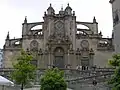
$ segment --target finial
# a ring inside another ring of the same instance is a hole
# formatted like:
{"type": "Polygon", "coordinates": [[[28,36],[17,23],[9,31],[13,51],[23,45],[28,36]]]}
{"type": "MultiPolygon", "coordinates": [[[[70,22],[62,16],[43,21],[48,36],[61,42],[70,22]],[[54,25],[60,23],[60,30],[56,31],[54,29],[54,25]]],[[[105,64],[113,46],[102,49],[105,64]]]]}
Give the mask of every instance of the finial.
{"type": "Polygon", "coordinates": [[[25,23],[27,23],[27,16],[25,16],[24,24],[25,23]]]}
{"type": "Polygon", "coordinates": [[[51,2],[50,4],[50,8],[52,6],[51,2]]]}
{"type": "Polygon", "coordinates": [[[8,30],[8,34],[9,36],[9,32],[8,30]]]}
{"type": "Polygon", "coordinates": [[[61,7],[61,11],[63,11],[63,4],[61,7]]]}
{"type": "Polygon", "coordinates": [[[6,38],[7,39],[9,39],[9,30],[6,38]]]}
{"type": "Polygon", "coordinates": [[[67,5],[69,6],[69,2],[67,5]]]}
{"type": "Polygon", "coordinates": [[[73,11],[73,17],[75,15],[75,11],[73,11]]]}
{"type": "Polygon", "coordinates": [[[44,12],[45,17],[46,16],[46,12],[44,12]]]}
{"type": "Polygon", "coordinates": [[[93,22],[94,23],[96,23],[96,19],[94,15],[93,22]]]}

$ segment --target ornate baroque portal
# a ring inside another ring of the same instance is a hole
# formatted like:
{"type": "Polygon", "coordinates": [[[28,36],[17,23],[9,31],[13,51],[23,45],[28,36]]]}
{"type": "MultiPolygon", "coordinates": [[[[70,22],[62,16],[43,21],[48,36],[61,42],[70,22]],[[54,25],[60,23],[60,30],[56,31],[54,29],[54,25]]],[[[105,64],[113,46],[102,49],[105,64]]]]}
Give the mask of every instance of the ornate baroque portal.
{"type": "Polygon", "coordinates": [[[54,51],[54,65],[59,68],[64,68],[64,52],[63,48],[59,47],[57,47],[54,51]]]}

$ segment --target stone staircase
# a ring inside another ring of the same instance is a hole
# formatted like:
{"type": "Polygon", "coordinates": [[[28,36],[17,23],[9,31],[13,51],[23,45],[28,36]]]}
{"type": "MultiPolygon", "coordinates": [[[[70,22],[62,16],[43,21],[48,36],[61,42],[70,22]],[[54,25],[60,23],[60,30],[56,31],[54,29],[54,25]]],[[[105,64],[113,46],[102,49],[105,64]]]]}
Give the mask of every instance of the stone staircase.
{"type": "MultiPolygon", "coordinates": [[[[89,90],[87,89],[92,90],[110,90],[109,86],[105,86],[107,85],[103,82],[105,82],[110,78],[114,71],[114,69],[112,68],[97,68],[85,70],[75,69],[70,69],[69,69],[64,68],[60,70],[63,70],[65,73],[65,79],[68,85],[68,88],[72,88],[74,90],[89,90]],[[93,81],[95,81],[98,83],[95,85],[93,85],[93,81]],[[105,84],[100,84],[103,83],[105,84]]],[[[10,69],[6,68],[8,69],[0,69],[0,75],[5,76],[3,77],[9,78],[10,74],[14,69],[10,69]]],[[[39,84],[39,78],[45,73],[43,72],[47,69],[38,69],[36,73],[36,79],[34,83],[35,84],[39,84]]]]}

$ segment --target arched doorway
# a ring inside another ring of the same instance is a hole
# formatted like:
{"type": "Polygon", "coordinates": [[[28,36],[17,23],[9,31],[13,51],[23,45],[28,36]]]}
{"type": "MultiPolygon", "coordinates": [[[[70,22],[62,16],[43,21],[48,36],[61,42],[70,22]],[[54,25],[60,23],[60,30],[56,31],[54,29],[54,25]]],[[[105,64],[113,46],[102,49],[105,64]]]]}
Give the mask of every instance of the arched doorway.
{"type": "Polygon", "coordinates": [[[60,68],[64,68],[64,52],[63,48],[59,47],[57,47],[54,51],[54,62],[53,62],[56,67],[60,68]]]}

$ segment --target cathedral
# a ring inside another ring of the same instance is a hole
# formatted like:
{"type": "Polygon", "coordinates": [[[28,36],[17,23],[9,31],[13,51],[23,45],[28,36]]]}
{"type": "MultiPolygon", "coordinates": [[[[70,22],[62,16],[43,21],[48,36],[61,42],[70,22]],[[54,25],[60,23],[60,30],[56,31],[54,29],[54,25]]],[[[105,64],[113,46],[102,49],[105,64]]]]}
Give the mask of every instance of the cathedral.
{"type": "Polygon", "coordinates": [[[54,9],[50,3],[50,5],[47,10],[44,14],[43,18],[44,22],[35,22],[29,23],[27,22],[27,18],[26,16],[24,22],[22,25],[22,36],[23,37],[19,38],[10,39],[9,34],[8,32],[3,49],[4,53],[3,58],[4,60],[3,65],[4,63],[4,68],[12,68],[12,66],[15,61],[15,57],[17,57],[22,49],[23,49],[27,52],[33,55],[33,58],[32,63],[36,65],[39,68],[47,68],[53,66],[53,65],[60,68],[64,68],[68,66],[72,68],[76,68],[77,65],[84,66],[93,67],[91,66],[103,67],[107,67],[108,65],[108,59],[110,59],[111,58],[114,51],[113,38],[103,38],[102,36],[102,32],[98,32],[98,21],[97,23],[95,16],[91,22],[85,22],[77,21],[76,19],[75,10],[74,12],[68,3],[67,7],[63,10],[63,8],[62,7],[58,14],[56,14],[54,9]],[[83,25],[88,27],[84,29],[79,27],[79,25],[83,25]],[[33,28],[37,26],[41,26],[41,28],[39,29],[35,29],[33,28]]]}

